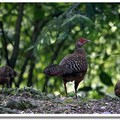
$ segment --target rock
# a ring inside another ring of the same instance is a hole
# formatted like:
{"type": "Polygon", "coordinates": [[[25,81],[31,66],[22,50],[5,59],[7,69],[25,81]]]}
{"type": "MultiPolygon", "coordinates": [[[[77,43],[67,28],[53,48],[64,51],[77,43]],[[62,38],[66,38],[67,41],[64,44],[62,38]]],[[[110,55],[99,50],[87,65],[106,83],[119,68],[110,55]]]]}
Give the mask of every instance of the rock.
{"type": "Polygon", "coordinates": [[[111,114],[111,113],[106,111],[102,113],[100,114],[111,114]]]}

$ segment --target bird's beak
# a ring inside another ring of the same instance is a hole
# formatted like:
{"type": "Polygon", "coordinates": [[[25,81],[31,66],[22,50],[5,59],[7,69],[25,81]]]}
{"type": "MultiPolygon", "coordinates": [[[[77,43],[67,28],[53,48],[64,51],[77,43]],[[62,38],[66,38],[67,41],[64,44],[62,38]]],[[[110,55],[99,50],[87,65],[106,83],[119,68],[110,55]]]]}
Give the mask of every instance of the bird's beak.
{"type": "Polygon", "coordinates": [[[87,42],[92,42],[89,40],[87,40],[87,42]]]}

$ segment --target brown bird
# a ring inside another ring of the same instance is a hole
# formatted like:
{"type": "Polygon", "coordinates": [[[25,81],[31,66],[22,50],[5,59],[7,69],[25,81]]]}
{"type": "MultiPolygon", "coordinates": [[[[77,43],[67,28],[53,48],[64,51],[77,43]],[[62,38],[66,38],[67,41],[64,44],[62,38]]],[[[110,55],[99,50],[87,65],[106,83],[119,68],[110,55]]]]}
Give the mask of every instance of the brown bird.
{"type": "MultiPolygon", "coordinates": [[[[0,84],[4,86],[2,87],[4,87],[5,84],[9,86],[11,84],[9,83],[11,78],[15,77],[19,74],[10,67],[8,66],[4,66],[0,68],[0,84]]],[[[1,89],[3,90],[3,88],[1,89]]]]}
{"type": "Polygon", "coordinates": [[[115,86],[114,91],[114,92],[116,96],[120,97],[120,81],[118,81],[115,86]]]}
{"type": "Polygon", "coordinates": [[[62,76],[64,82],[64,86],[66,94],[67,96],[67,92],[66,83],[72,81],[70,82],[74,81],[74,86],[76,99],[77,97],[77,90],[79,83],[83,80],[85,75],[87,71],[87,62],[85,50],[84,51],[83,45],[88,42],[89,42],[91,41],[84,38],[80,38],[76,43],[76,48],[73,54],[70,54],[64,57],[59,64],[60,65],[56,65],[54,64],[50,65],[44,69],[44,73],[51,76],[62,76]]]}

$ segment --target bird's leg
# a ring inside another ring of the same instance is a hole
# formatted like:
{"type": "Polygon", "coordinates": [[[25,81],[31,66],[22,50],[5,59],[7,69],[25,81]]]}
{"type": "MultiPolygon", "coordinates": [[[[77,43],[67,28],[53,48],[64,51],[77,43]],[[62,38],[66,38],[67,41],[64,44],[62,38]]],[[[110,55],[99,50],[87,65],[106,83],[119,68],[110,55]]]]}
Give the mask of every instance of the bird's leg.
{"type": "Polygon", "coordinates": [[[77,88],[79,84],[79,82],[74,82],[74,83],[75,95],[77,99],[77,88]]]}
{"type": "Polygon", "coordinates": [[[7,78],[7,88],[10,88],[10,78],[7,78]]]}
{"type": "Polygon", "coordinates": [[[1,93],[3,93],[4,89],[4,83],[2,87],[1,93]]]}
{"type": "Polygon", "coordinates": [[[64,80],[64,86],[66,95],[67,97],[67,92],[66,83],[67,83],[64,79],[63,82],[64,80]]]}

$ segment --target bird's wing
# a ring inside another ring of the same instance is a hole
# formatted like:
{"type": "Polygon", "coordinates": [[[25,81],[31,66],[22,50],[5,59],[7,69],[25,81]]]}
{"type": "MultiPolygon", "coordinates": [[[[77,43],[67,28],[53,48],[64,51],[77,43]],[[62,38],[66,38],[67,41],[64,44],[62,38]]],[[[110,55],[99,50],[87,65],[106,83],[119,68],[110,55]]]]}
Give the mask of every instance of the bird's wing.
{"type": "Polygon", "coordinates": [[[0,68],[0,77],[14,77],[16,73],[16,71],[14,71],[11,67],[7,66],[4,66],[0,68]]]}
{"type": "Polygon", "coordinates": [[[84,71],[88,70],[87,69],[87,61],[85,55],[77,54],[71,54],[65,57],[61,60],[60,65],[64,67],[64,74],[72,74],[84,71]]]}
{"type": "Polygon", "coordinates": [[[0,70],[0,77],[3,77],[5,72],[5,67],[1,67],[0,70]]]}

